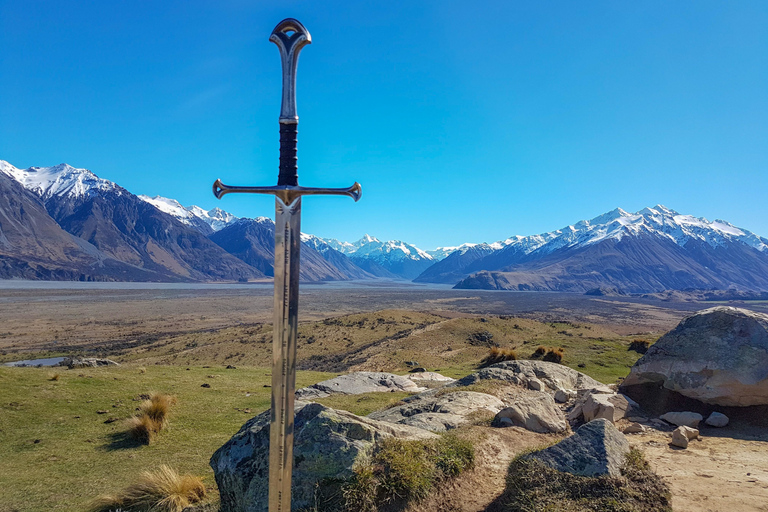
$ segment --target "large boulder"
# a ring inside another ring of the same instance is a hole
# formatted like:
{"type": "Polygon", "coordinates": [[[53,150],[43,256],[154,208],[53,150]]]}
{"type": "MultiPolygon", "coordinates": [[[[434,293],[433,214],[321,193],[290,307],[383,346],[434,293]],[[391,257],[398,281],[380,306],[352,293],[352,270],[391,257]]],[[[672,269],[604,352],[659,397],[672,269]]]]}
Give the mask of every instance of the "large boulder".
{"type": "Polygon", "coordinates": [[[607,393],[613,392],[607,386],[582,373],[560,364],[551,362],[527,360],[516,360],[497,363],[463,378],[448,386],[467,386],[483,380],[492,379],[506,381],[530,389],[539,388],[538,391],[544,391],[553,394],[560,390],[569,390],[580,391],[590,389],[599,389],[607,393]]]}
{"type": "Polygon", "coordinates": [[[504,403],[497,397],[483,393],[459,390],[446,392],[444,387],[441,392],[428,392],[404,399],[403,404],[381,411],[372,412],[368,417],[372,419],[422,428],[436,432],[440,432],[455,428],[470,421],[471,415],[478,412],[483,412],[494,415],[504,408],[504,403]]]}
{"type": "MultiPolygon", "coordinates": [[[[345,411],[337,411],[316,403],[296,402],[294,430],[294,465],[292,483],[292,510],[307,509],[314,505],[315,487],[325,479],[349,477],[356,462],[369,456],[379,441],[388,437],[411,439],[423,439],[437,437],[426,430],[358,417],[345,411]]],[[[220,511],[225,512],[267,512],[268,498],[269,411],[265,411],[247,422],[229,441],[215,452],[210,461],[221,497],[220,511]]]]}
{"type": "Polygon", "coordinates": [[[498,426],[518,426],[534,432],[543,433],[558,433],[565,432],[568,426],[563,413],[550,395],[543,393],[537,393],[532,396],[521,397],[510,406],[503,409],[496,414],[493,425],[498,426]]]}
{"type": "Polygon", "coordinates": [[[417,393],[425,390],[427,388],[420,387],[411,379],[393,374],[380,372],[354,372],[349,374],[343,375],[300,389],[296,393],[296,398],[302,400],[310,400],[327,397],[333,394],[345,394],[352,395],[373,392],[384,392],[401,391],[417,393]]]}
{"type": "Polygon", "coordinates": [[[687,397],[708,404],[724,406],[751,406],[768,404],[768,315],[731,307],[721,306],[699,312],[681,321],[677,327],[660,338],[632,368],[629,375],[621,385],[631,395],[631,388],[651,384],[656,384],[687,397]]]}
{"type": "Polygon", "coordinates": [[[526,455],[527,459],[537,460],[557,470],[581,476],[596,476],[603,475],[620,476],[620,469],[630,448],[629,444],[624,435],[616,429],[612,423],[605,419],[597,419],[581,426],[573,435],[546,449],[526,455]]]}

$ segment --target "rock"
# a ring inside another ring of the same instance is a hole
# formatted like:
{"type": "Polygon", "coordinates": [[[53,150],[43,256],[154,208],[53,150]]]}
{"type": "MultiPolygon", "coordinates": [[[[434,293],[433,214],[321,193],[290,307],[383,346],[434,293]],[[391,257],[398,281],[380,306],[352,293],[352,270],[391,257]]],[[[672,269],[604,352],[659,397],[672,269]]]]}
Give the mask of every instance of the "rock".
{"type": "Polygon", "coordinates": [[[545,390],[545,386],[543,382],[536,378],[532,378],[528,380],[528,388],[535,391],[541,391],[545,390]]]}
{"type": "Polygon", "coordinates": [[[65,366],[70,369],[91,367],[114,366],[119,366],[119,363],[116,362],[109,359],[93,358],[66,358],[58,364],[61,366],[65,366]]]}
{"type": "Polygon", "coordinates": [[[494,396],[482,393],[467,391],[457,391],[438,394],[434,392],[429,392],[404,399],[403,404],[381,411],[372,412],[368,417],[372,419],[394,423],[417,426],[434,431],[443,431],[448,428],[454,428],[469,421],[468,416],[479,411],[485,411],[491,414],[496,414],[504,407],[504,403],[494,396]],[[445,416],[437,417],[436,414],[445,416]]]}
{"type": "Polygon", "coordinates": [[[354,372],[315,384],[296,391],[296,399],[309,400],[326,397],[336,393],[351,395],[372,392],[380,392],[401,391],[417,393],[425,390],[427,388],[420,387],[409,378],[382,372],[354,372]]]}
{"type": "Polygon", "coordinates": [[[573,390],[558,388],[555,392],[554,398],[556,402],[561,403],[566,403],[576,396],[578,394],[573,390]]]}
{"type": "Polygon", "coordinates": [[[574,406],[568,414],[569,421],[577,421],[581,420],[588,422],[598,418],[604,418],[614,422],[627,416],[632,410],[638,406],[632,399],[622,394],[611,392],[606,392],[606,388],[598,388],[585,391],[581,395],[574,406]]]}
{"type": "Polygon", "coordinates": [[[597,476],[601,475],[620,476],[620,469],[630,448],[629,444],[623,434],[616,429],[610,421],[603,419],[597,419],[583,425],[571,436],[548,448],[525,456],[526,459],[537,460],[557,470],[583,476],[597,476]]]}
{"type": "Polygon", "coordinates": [[[685,426],[680,426],[673,431],[671,444],[683,448],[687,448],[688,444],[690,440],[698,438],[700,432],[696,429],[685,426]]]}
{"type": "Polygon", "coordinates": [[[558,388],[575,390],[596,389],[602,389],[606,392],[612,392],[605,385],[580,372],[556,363],[542,361],[521,360],[500,362],[478,371],[450,385],[455,386],[466,386],[482,380],[490,379],[503,380],[524,387],[529,387],[529,382],[533,379],[540,381],[545,387],[544,391],[555,392],[558,388]]]}
{"type": "Polygon", "coordinates": [[[410,370],[409,369],[409,373],[423,373],[427,371],[425,368],[421,367],[417,367],[410,370]]]}
{"type": "Polygon", "coordinates": [[[642,424],[635,422],[628,424],[622,431],[625,434],[632,434],[641,433],[645,432],[645,428],[642,424]]]}
{"type": "Polygon", "coordinates": [[[493,424],[500,427],[509,422],[502,422],[501,419],[507,419],[511,422],[511,426],[518,426],[534,432],[543,433],[556,433],[565,432],[568,426],[564,415],[550,395],[541,393],[531,397],[521,397],[511,406],[503,409],[496,414],[493,424]]]}
{"type": "Polygon", "coordinates": [[[712,412],[709,416],[705,421],[706,424],[713,427],[725,427],[729,422],[729,418],[725,415],[721,413],[717,412],[712,412]]]}
{"type": "Polygon", "coordinates": [[[677,426],[685,426],[693,428],[696,428],[703,419],[702,415],[689,411],[684,412],[669,412],[660,416],[660,419],[677,426]]]}
{"type": "MultiPolygon", "coordinates": [[[[294,464],[292,484],[292,503],[297,510],[312,507],[316,486],[325,478],[344,478],[352,475],[352,467],[356,462],[369,456],[379,441],[388,437],[415,439],[435,438],[435,435],[425,430],[358,417],[345,411],[337,411],[315,403],[297,402],[295,411],[294,464]]],[[[250,420],[224,445],[215,452],[210,462],[220,492],[222,512],[267,512],[268,487],[269,410],[250,420]]]]}
{"type": "Polygon", "coordinates": [[[420,381],[449,382],[455,381],[455,379],[447,377],[435,372],[422,372],[407,376],[409,379],[417,383],[420,381]]]}
{"type": "Polygon", "coordinates": [[[632,368],[629,375],[622,383],[622,389],[628,390],[635,386],[647,384],[660,384],[665,388],[705,403],[724,406],[748,406],[768,404],[768,315],[726,306],[719,306],[696,313],[682,321],[677,327],[660,338],[632,368]]]}

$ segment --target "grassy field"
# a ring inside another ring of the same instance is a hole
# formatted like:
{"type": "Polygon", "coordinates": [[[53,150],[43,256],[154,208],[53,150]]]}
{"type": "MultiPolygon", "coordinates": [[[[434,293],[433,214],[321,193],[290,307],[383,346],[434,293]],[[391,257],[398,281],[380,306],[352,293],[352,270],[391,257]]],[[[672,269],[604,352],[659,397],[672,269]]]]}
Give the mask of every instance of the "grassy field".
{"type": "MultiPolygon", "coordinates": [[[[215,493],[215,484],[208,463],[210,456],[236,432],[247,419],[269,407],[269,363],[271,326],[258,324],[160,338],[142,346],[122,345],[114,354],[101,347],[97,352],[123,362],[123,366],[80,370],[0,367],[0,512],[84,510],[94,497],[124,488],[140,472],[166,464],[183,473],[198,474],[215,493]],[[169,426],[149,445],[138,445],[126,438],[124,420],[133,415],[143,396],[155,391],[176,396],[177,404],[171,409],[169,426]]],[[[540,345],[565,349],[562,363],[609,384],[624,376],[640,355],[627,349],[636,336],[620,336],[600,326],[568,322],[545,322],[500,316],[448,318],[432,314],[397,310],[385,310],[303,323],[299,330],[299,366],[310,370],[298,372],[297,387],[303,387],[348,370],[370,370],[406,373],[408,360],[457,379],[474,371],[493,346],[514,349],[520,358],[529,358],[540,345]]],[[[330,397],[319,401],[326,405],[364,415],[385,407],[406,396],[403,392],[354,396],[330,397]]]]}
{"type": "MultiPolygon", "coordinates": [[[[132,481],[139,472],[167,464],[181,472],[204,476],[207,486],[216,487],[208,461],[213,452],[229,439],[248,418],[269,407],[270,379],[268,370],[249,368],[238,369],[162,366],[147,367],[143,373],[138,367],[123,366],[115,368],[63,370],[0,367],[0,507],[1,512],[67,511],[85,510],[90,501],[100,494],[117,491],[132,481]],[[171,408],[169,425],[151,445],[138,445],[125,438],[123,420],[131,416],[140,402],[139,396],[154,391],[168,393],[177,397],[177,404],[171,408]],[[119,418],[115,422],[105,423],[109,418],[119,418]],[[200,387],[207,382],[211,388],[200,387]]],[[[333,376],[325,373],[299,372],[296,385],[305,386],[333,376]]]]}

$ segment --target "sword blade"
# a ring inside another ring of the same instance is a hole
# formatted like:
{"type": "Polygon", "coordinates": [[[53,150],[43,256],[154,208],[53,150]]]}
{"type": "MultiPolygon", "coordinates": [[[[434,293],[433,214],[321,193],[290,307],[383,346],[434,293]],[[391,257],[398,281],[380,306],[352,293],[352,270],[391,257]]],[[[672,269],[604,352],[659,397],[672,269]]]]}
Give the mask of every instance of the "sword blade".
{"type": "Polygon", "coordinates": [[[291,487],[294,433],[294,411],[299,280],[301,196],[288,205],[276,196],[275,239],[273,353],[272,386],[272,403],[270,420],[269,483],[269,512],[289,512],[291,508],[291,487]]]}

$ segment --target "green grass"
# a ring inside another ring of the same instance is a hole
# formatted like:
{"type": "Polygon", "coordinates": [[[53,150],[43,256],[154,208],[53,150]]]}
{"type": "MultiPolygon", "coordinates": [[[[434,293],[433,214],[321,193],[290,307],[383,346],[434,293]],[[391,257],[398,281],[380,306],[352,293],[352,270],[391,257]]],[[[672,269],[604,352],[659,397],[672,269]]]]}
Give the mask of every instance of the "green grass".
{"type": "MultiPolygon", "coordinates": [[[[0,367],[0,488],[2,492],[0,512],[22,511],[28,512],[85,510],[91,501],[101,494],[118,492],[131,483],[139,473],[167,464],[179,472],[202,476],[207,486],[215,487],[212,470],[208,466],[209,457],[236,432],[247,419],[268,408],[270,403],[269,370],[256,368],[238,368],[230,371],[223,368],[149,366],[144,374],[134,367],[121,367],[72,370],[0,367]],[[123,419],[130,417],[141,403],[133,399],[153,391],[175,395],[178,401],[171,409],[167,428],[160,432],[151,445],[138,445],[125,437],[123,419]],[[120,418],[117,422],[103,423],[110,417],[120,418]],[[49,380],[57,372],[60,380],[49,380]],[[202,383],[209,383],[211,388],[201,388],[202,383]]],[[[326,373],[298,372],[297,387],[305,386],[334,376],[326,373]]]]}

